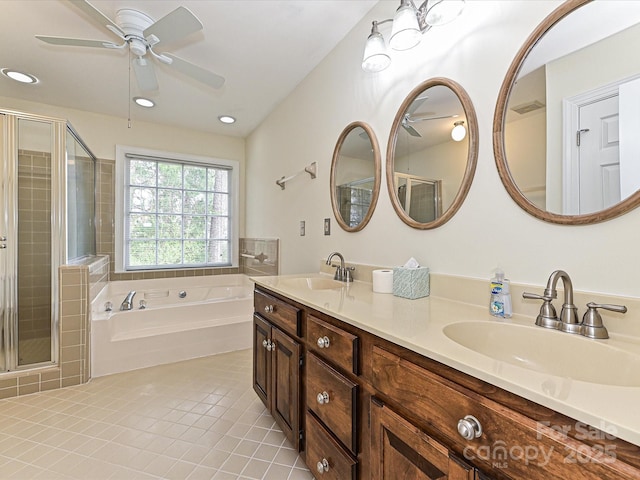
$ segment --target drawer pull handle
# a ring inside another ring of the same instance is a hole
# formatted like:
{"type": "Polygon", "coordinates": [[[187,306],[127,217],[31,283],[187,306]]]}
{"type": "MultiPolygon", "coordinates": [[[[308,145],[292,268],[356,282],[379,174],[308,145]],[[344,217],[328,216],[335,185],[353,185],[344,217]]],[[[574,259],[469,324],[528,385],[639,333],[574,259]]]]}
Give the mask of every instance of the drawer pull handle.
{"type": "Polygon", "coordinates": [[[328,471],[329,471],[329,464],[327,459],[323,458],[320,462],[319,460],[317,464],[317,469],[318,473],[322,474],[328,471]]]}
{"type": "Polygon", "coordinates": [[[481,436],[482,432],[482,427],[478,419],[471,415],[466,415],[464,418],[459,420],[458,423],[457,428],[460,435],[467,440],[472,440],[481,436]]]}
{"type": "Polygon", "coordinates": [[[323,392],[318,394],[317,397],[317,403],[321,405],[329,403],[330,400],[328,392],[324,391],[323,392]]]}
{"type": "Polygon", "coordinates": [[[265,313],[273,313],[275,309],[274,305],[266,305],[264,309],[265,313]]]}
{"type": "Polygon", "coordinates": [[[317,343],[318,347],[322,349],[323,348],[329,348],[330,344],[330,339],[326,336],[318,338],[317,343]]]}

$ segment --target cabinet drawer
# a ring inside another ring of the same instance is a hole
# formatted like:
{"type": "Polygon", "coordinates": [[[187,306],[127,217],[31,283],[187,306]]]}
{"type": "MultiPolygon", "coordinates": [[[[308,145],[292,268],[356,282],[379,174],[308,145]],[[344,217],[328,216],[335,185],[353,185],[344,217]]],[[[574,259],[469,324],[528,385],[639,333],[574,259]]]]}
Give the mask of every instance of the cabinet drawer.
{"type": "Polygon", "coordinates": [[[356,473],[357,461],[329,434],[325,431],[323,427],[313,414],[307,412],[306,417],[306,464],[316,478],[320,478],[324,480],[356,480],[356,473]]]}
{"type": "Polygon", "coordinates": [[[283,330],[295,336],[301,336],[301,311],[298,309],[278,299],[259,290],[254,290],[254,305],[255,311],[283,330]]]}
{"type": "Polygon", "coordinates": [[[356,439],[356,410],[358,386],[343,376],[312,353],[308,353],[306,377],[307,381],[306,396],[306,404],[338,439],[355,454],[357,448],[356,439]]]}
{"type": "Polygon", "coordinates": [[[313,316],[308,315],[307,320],[307,327],[306,340],[311,349],[332,363],[348,372],[359,374],[358,363],[358,351],[359,341],[358,337],[313,316]]]}
{"type": "MultiPolygon", "coordinates": [[[[560,433],[555,429],[551,428],[439,376],[430,371],[374,345],[372,353],[372,380],[374,388],[385,395],[408,415],[412,415],[415,421],[434,431],[468,461],[489,468],[496,469],[513,478],[580,479],[637,479],[637,471],[594,448],[560,433]],[[482,426],[481,436],[467,441],[458,432],[458,421],[467,415],[473,415],[482,426]]],[[[576,424],[565,427],[576,428],[576,424]]]]}

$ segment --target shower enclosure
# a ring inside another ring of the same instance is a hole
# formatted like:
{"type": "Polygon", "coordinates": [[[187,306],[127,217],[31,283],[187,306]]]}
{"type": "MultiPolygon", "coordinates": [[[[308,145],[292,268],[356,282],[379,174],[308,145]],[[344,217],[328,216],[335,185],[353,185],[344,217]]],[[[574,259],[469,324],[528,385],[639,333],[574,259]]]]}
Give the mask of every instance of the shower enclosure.
{"type": "Polygon", "coordinates": [[[87,255],[95,255],[95,158],[64,120],[0,110],[0,155],[2,162],[0,178],[0,275],[2,282],[0,293],[0,372],[4,372],[58,363],[58,267],[70,260],[87,255]]]}

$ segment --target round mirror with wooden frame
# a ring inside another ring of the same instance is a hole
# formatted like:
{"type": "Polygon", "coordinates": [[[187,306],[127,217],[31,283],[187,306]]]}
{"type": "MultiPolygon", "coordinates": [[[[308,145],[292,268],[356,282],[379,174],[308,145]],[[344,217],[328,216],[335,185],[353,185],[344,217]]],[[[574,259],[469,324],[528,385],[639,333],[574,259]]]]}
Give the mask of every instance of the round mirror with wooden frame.
{"type": "Polygon", "coordinates": [[[524,43],[511,64],[501,87],[494,116],[493,137],[495,160],[500,177],[508,193],[519,206],[535,217],[551,223],[577,225],[598,223],[623,214],[640,205],[640,168],[637,159],[640,155],[637,127],[640,123],[637,106],[640,102],[640,61],[637,57],[637,45],[640,38],[640,2],[616,1],[568,0],[545,18],[524,43]]]}
{"type": "Polygon", "coordinates": [[[393,207],[401,220],[411,227],[419,229],[430,229],[438,227],[449,221],[461,206],[469,190],[476,169],[478,150],[478,128],[474,107],[466,91],[455,81],[445,78],[432,78],[417,86],[406,98],[400,107],[393,122],[388,144],[386,167],[387,187],[393,207]]]}
{"type": "Polygon", "coordinates": [[[364,228],[372,217],[378,199],[381,179],[381,156],[377,138],[371,127],[363,122],[357,121],[348,125],[341,133],[335,147],[332,160],[330,178],[330,193],[333,212],[340,227],[349,232],[355,232],[364,228]]]}

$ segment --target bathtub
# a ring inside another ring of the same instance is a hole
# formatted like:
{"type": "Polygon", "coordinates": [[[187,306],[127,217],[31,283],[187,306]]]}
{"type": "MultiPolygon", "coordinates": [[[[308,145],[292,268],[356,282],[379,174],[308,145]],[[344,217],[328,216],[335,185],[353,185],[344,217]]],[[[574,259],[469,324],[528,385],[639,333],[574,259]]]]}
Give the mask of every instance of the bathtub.
{"type": "Polygon", "coordinates": [[[252,347],[253,282],[246,276],[241,274],[109,282],[96,297],[91,306],[91,376],[95,377],[252,347]],[[135,291],[131,311],[120,311],[120,306],[130,291],[135,291]]]}

